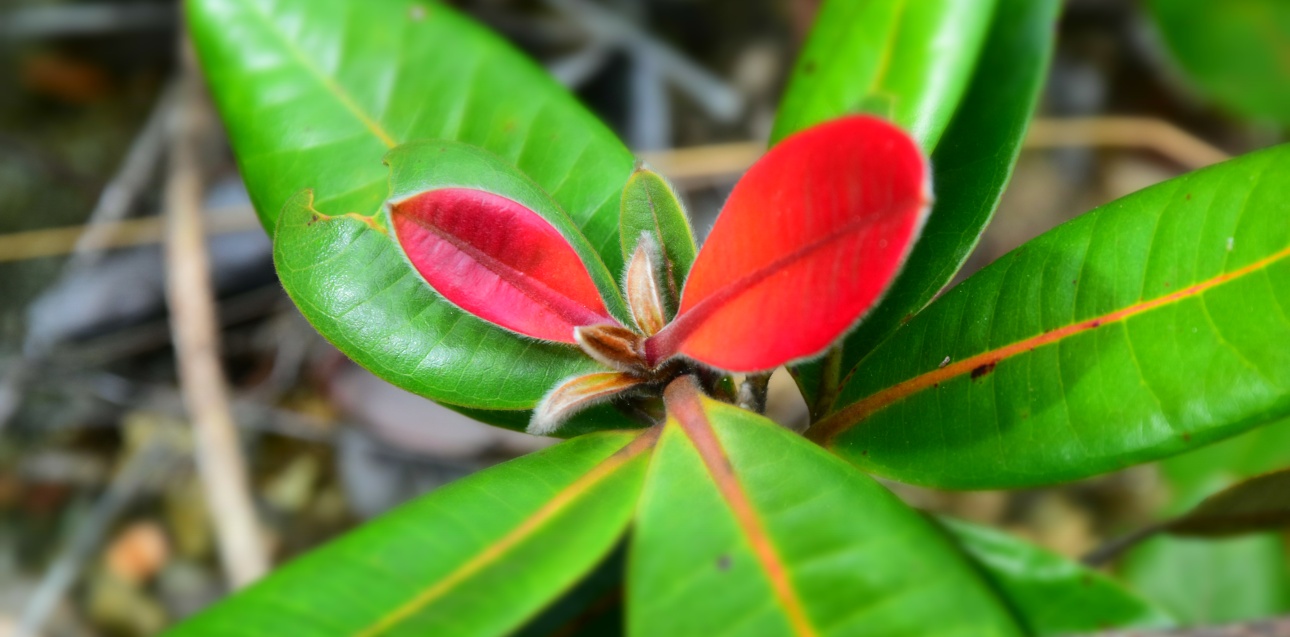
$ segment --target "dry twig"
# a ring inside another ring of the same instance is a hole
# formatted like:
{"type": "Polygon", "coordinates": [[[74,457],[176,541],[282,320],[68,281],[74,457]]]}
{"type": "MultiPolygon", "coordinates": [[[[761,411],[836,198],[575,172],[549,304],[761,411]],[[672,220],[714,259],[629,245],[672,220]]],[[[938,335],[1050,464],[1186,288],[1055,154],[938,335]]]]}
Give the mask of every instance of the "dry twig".
{"type": "Polygon", "coordinates": [[[234,588],[244,586],[262,575],[267,569],[268,561],[249,492],[244,461],[227,394],[224,375],[219,357],[219,333],[202,221],[202,188],[197,146],[198,133],[196,114],[202,103],[198,81],[189,73],[181,81],[179,103],[170,126],[170,170],[165,193],[167,213],[166,239],[167,298],[183,396],[194,426],[195,454],[202,484],[211,507],[224,570],[234,588]]]}
{"type": "Polygon", "coordinates": [[[1072,147],[1109,147],[1150,149],[1188,169],[1197,169],[1231,158],[1227,153],[1164,120],[1145,117],[1103,117],[1081,118],[1037,118],[1032,124],[1024,147],[1036,149],[1072,147]]]}

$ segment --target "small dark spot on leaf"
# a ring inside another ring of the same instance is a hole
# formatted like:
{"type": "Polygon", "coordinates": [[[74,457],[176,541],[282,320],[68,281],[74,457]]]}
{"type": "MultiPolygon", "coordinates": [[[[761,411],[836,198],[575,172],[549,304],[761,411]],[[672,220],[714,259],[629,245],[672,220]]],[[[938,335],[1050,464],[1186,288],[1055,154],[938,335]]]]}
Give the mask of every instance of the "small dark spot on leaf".
{"type": "Polygon", "coordinates": [[[1182,434],[1182,438],[1184,442],[1190,442],[1192,438],[1191,434],[1189,432],[1185,432],[1182,434]]]}
{"type": "Polygon", "coordinates": [[[901,325],[906,324],[916,316],[912,313],[905,315],[901,320],[901,325]]]}
{"type": "Polygon", "coordinates": [[[719,571],[726,571],[730,569],[731,565],[731,559],[729,555],[721,555],[717,560],[716,565],[719,571]]]}
{"type": "Polygon", "coordinates": [[[1102,325],[1102,321],[1100,319],[1096,320],[1095,320],[1090,323],[1090,327],[1094,328],[1098,328],[1102,325]]]}
{"type": "Polygon", "coordinates": [[[866,456],[868,455],[868,451],[867,449],[862,451],[862,456],[866,456]]]}
{"type": "Polygon", "coordinates": [[[975,380],[991,373],[997,365],[997,361],[993,361],[974,368],[971,372],[971,379],[975,380]]]}
{"type": "Polygon", "coordinates": [[[1191,193],[1187,193],[1186,195],[1186,199],[1190,201],[1192,199],[1192,195],[1191,193]]]}
{"type": "Polygon", "coordinates": [[[1073,285],[1077,285],[1078,281],[1078,279],[1073,279],[1072,282],[1073,285]]]}
{"type": "Polygon", "coordinates": [[[803,68],[803,73],[807,75],[811,75],[815,72],[817,68],[817,63],[813,60],[807,60],[803,68]]]}
{"type": "Polygon", "coordinates": [[[1024,411],[1020,412],[1019,417],[1023,420],[1024,420],[1028,419],[1030,415],[1029,411],[1024,411]]]}
{"type": "Polygon", "coordinates": [[[933,384],[933,388],[936,389],[940,388],[939,387],[939,382],[937,382],[933,384]]]}
{"type": "Polygon", "coordinates": [[[312,213],[310,219],[307,224],[310,226],[319,221],[321,217],[316,213],[312,213]]]}
{"type": "Polygon", "coordinates": [[[1166,280],[1163,284],[1163,286],[1165,289],[1169,289],[1171,286],[1171,282],[1167,281],[1166,280]]]}

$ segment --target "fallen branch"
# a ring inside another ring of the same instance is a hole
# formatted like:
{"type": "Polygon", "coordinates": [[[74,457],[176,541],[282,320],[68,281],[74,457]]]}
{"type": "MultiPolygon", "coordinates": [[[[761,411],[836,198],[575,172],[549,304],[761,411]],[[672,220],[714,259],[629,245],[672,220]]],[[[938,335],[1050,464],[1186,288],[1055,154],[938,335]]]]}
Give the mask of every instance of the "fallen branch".
{"type": "Polygon", "coordinates": [[[230,407],[219,352],[219,330],[202,222],[202,183],[197,147],[198,130],[197,113],[202,107],[200,87],[190,73],[181,80],[179,103],[170,125],[170,171],[165,190],[167,217],[165,244],[167,296],[182,393],[193,424],[197,466],[212,515],[225,574],[234,588],[242,587],[266,573],[268,562],[248,487],[245,464],[230,407]]]}
{"type": "MultiPolygon", "coordinates": [[[[163,240],[165,232],[165,219],[164,215],[97,224],[89,224],[29,231],[0,235],[0,262],[20,261],[35,258],[59,256],[75,252],[84,235],[96,235],[93,244],[96,250],[104,250],[155,244],[163,240]]],[[[207,233],[217,235],[248,231],[260,227],[253,214],[231,214],[249,212],[249,206],[206,211],[213,218],[207,233]]]]}
{"type": "Polygon", "coordinates": [[[1154,151],[1188,169],[1193,170],[1229,159],[1230,155],[1167,121],[1146,117],[1090,117],[1086,118],[1037,118],[1032,124],[1025,142],[1025,148],[1040,149],[1075,147],[1111,147],[1144,149],[1154,151]]]}
{"type": "Polygon", "coordinates": [[[84,227],[85,231],[78,236],[73,246],[73,257],[63,268],[67,272],[96,263],[105,247],[111,245],[113,229],[118,227],[110,224],[124,219],[142,191],[146,188],[165,150],[165,129],[174,107],[176,95],[175,86],[169,85],[163,91],[144,125],[133,141],[117,172],[103,189],[84,227]]]}

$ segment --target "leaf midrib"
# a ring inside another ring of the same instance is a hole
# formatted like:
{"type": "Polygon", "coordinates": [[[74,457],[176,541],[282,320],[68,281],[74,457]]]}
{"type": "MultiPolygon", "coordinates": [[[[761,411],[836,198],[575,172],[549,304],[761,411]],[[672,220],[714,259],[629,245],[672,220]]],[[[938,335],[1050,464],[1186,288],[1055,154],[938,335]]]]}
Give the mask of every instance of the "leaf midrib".
{"type": "Polygon", "coordinates": [[[242,0],[241,5],[246,8],[265,26],[267,31],[273,35],[295,63],[302,67],[330,93],[375,137],[388,148],[393,148],[399,144],[377,121],[362,108],[336,80],[325,73],[308,59],[302,51],[253,0],[242,0]]]}
{"type": "Polygon", "coordinates": [[[728,455],[716,435],[695,384],[691,383],[687,385],[670,387],[665,397],[671,417],[670,422],[675,422],[698,455],[743,532],[794,632],[799,637],[815,637],[819,634],[806,615],[804,607],[788,577],[788,571],[756,511],[735,474],[728,455]]]}
{"type": "Polygon", "coordinates": [[[1263,270],[1290,256],[1290,245],[1279,251],[1233,271],[1223,273],[1161,297],[1139,302],[1099,316],[1049,330],[1038,335],[987,351],[910,378],[869,395],[836,412],[818,423],[806,432],[807,437],[827,447],[831,446],[836,437],[878,412],[940,383],[985,368],[992,368],[1000,362],[1043,346],[1053,344],[1075,335],[1096,329],[1110,323],[1121,322],[1137,315],[1176,303],[1184,299],[1198,296],[1206,291],[1263,270]]]}
{"type": "Polygon", "coordinates": [[[393,611],[385,615],[369,626],[354,633],[351,637],[375,637],[385,633],[447,594],[458,584],[505,557],[507,552],[543,529],[544,525],[588,493],[592,489],[634,459],[653,448],[658,438],[657,427],[643,432],[597,465],[593,469],[562,489],[512,531],[393,611]]]}

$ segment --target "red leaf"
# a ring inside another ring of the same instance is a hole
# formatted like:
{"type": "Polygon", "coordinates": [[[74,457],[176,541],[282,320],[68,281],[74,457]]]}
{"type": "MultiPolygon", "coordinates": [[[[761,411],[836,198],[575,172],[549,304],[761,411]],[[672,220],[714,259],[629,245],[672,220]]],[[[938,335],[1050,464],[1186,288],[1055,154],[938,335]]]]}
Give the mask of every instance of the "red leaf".
{"type": "Polygon", "coordinates": [[[565,238],[553,226],[534,211],[510,199],[484,191],[461,188],[448,188],[428,191],[391,203],[390,210],[396,237],[416,269],[436,291],[463,310],[505,328],[527,336],[574,344],[574,327],[608,323],[616,324],[579,256],[565,238]]]}
{"type": "Polygon", "coordinates": [[[823,352],[873,306],[897,274],[921,227],[931,201],[927,163],[913,139],[895,126],[870,116],[851,116],[823,124],[787,138],[758,161],[737,184],[688,275],[677,318],[646,345],[651,364],[678,353],[727,371],[759,371],[823,352]]]}

